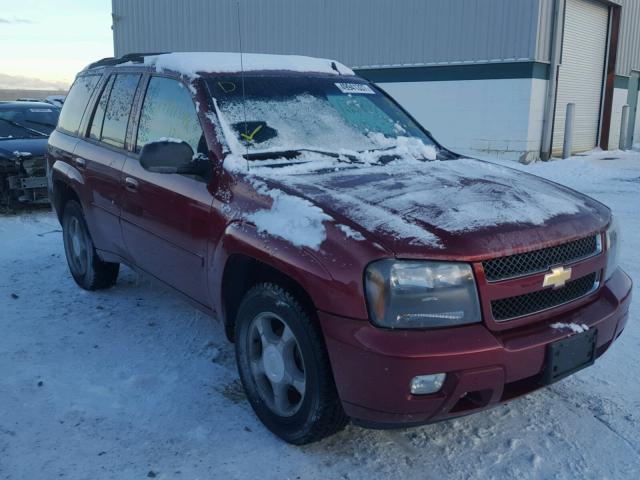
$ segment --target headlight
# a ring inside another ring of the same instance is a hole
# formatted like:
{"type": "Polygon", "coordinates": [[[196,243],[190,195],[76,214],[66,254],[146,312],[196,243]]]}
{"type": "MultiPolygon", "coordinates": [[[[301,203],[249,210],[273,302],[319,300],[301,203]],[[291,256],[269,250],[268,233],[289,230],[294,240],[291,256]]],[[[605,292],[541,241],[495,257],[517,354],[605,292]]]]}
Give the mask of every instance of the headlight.
{"type": "Polygon", "coordinates": [[[481,322],[481,315],[477,292],[471,266],[463,263],[412,261],[398,261],[389,259],[375,262],[368,266],[365,275],[365,287],[368,307],[371,319],[375,325],[386,328],[415,329],[453,326],[481,322]]]}
{"type": "Polygon", "coordinates": [[[607,263],[605,273],[605,281],[610,278],[618,267],[618,260],[620,237],[620,233],[618,223],[614,216],[605,234],[605,241],[607,252],[607,263]]]}

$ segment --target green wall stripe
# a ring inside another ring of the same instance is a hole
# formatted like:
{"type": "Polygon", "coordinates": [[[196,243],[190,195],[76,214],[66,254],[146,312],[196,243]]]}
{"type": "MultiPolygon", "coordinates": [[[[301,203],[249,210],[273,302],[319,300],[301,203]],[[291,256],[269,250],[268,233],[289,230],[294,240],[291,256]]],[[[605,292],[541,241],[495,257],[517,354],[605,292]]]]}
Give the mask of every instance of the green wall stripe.
{"type": "Polygon", "coordinates": [[[616,75],[618,76],[615,77],[614,87],[618,89],[628,89],[629,81],[629,77],[616,75]]]}
{"type": "Polygon", "coordinates": [[[464,80],[507,79],[533,78],[546,80],[549,76],[549,64],[534,62],[511,62],[507,63],[477,64],[441,66],[384,68],[374,69],[355,69],[356,73],[370,81],[378,83],[445,81],[464,80]]]}

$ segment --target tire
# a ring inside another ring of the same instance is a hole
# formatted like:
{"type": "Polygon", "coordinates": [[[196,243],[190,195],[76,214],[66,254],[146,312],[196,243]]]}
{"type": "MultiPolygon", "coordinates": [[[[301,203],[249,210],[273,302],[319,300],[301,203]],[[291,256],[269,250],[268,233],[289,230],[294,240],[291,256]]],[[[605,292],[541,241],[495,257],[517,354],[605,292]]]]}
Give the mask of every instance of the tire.
{"type": "Polygon", "coordinates": [[[239,308],[235,326],[236,360],[241,380],[247,397],[256,414],[269,430],[287,442],[296,445],[312,443],[342,430],[348,422],[337,393],[328,357],[319,325],[292,294],[275,284],[263,283],[255,286],[245,295],[239,308]]]}
{"type": "Polygon", "coordinates": [[[103,262],[96,253],[80,204],[74,200],[70,200],[65,204],[62,222],[64,246],[69,269],[76,283],[85,290],[95,290],[108,288],[116,284],[120,265],[116,263],[103,262]]]}

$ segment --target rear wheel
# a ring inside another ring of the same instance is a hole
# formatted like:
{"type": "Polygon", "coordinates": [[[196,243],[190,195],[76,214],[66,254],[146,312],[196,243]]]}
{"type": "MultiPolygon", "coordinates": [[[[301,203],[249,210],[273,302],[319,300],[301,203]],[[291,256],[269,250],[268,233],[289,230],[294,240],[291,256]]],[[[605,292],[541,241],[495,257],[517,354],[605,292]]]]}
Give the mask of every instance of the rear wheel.
{"type": "Polygon", "coordinates": [[[71,200],[65,204],[62,222],[65,253],[70,271],[77,284],[85,290],[94,290],[107,288],[115,284],[119,273],[119,263],[104,262],[98,257],[88,230],[81,207],[77,201],[71,200]]]}
{"type": "Polygon", "coordinates": [[[258,417],[271,431],[289,443],[300,445],[317,441],[342,429],[348,421],[337,394],[328,358],[320,329],[295,297],[277,285],[265,283],[252,288],[245,296],[239,308],[236,324],[236,357],[240,375],[247,397],[258,417]]]}

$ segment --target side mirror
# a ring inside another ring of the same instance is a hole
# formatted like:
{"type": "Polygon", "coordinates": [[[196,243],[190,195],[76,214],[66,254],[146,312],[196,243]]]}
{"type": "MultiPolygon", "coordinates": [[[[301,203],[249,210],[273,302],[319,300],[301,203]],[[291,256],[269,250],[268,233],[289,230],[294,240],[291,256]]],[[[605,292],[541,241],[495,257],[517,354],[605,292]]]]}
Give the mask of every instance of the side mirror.
{"type": "Polygon", "coordinates": [[[140,155],[140,163],[142,167],[149,171],[159,173],[191,173],[194,152],[190,145],[183,141],[171,140],[162,140],[149,143],[144,146],[140,155]]]}

